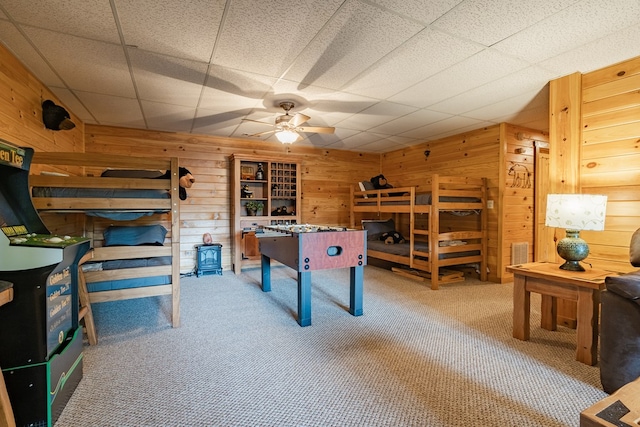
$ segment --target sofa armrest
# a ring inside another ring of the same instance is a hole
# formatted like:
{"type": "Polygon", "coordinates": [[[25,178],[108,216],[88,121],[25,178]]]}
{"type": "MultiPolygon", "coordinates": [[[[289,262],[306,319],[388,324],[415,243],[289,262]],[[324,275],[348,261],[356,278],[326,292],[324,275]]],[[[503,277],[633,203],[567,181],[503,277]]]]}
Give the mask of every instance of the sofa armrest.
{"type": "Polygon", "coordinates": [[[618,276],[610,276],[605,278],[606,289],[626,299],[633,300],[636,304],[640,305],[640,271],[625,274],[618,276]]]}

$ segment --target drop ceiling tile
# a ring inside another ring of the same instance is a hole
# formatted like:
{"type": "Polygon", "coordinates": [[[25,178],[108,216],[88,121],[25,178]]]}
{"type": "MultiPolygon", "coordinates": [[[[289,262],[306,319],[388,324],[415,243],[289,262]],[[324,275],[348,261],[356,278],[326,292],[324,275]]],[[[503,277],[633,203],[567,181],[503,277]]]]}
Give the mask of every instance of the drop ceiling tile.
{"type": "Polygon", "coordinates": [[[0,21],[0,41],[11,51],[17,56],[19,55],[21,62],[37,76],[47,87],[56,86],[63,86],[62,82],[42,57],[16,28],[15,26],[7,21],[0,21]]]}
{"type": "Polygon", "coordinates": [[[362,151],[379,153],[383,153],[400,149],[407,147],[403,144],[400,144],[385,138],[383,138],[374,142],[356,147],[358,151],[362,151]]]}
{"type": "Polygon", "coordinates": [[[621,28],[626,28],[640,23],[640,2],[636,0],[583,0],[509,38],[494,45],[495,49],[508,54],[521,57],[532,63],[540,62],[616,32],[621,28]]]}
{"type": "Polygon", "coordinates": [[[309,108],[302,111],[313,118],[322,122],[324,126],[334,126],[338,123],[376,104],[379,101],[374,99],[335,91],[329,91],[328,93],[320,95],[315,95],[313,99],[309,102],[309,108]]]}
{"type": "Polygon", "coordinates": [[[549,100],[548,98],[540,94],[541,90],[535,90],[530,92],[522,94],[518,96],[498,101],[470,111],[464,113],[463,116],[485,121],[494,121],[498,118],[510,115],[517,115],[518,113],[538,105],[538,98],[549,100]]]}
{"type": "Polygon", "coordinates": [[[478,122],[469,120],[467,125],[458,125],[458,122],[462,122],[465,120],[458,120],[455,127],[445,127],[443,132],[439,133],[434,133],[430,136],[429,140],[435,140],[455,135],[469,131],[474,131],[483,127],[492,126],[498,124],[494,122],[478,122]]]}
{"type": "Polygon", "coordinates": [[[234,137],[242,139],[248,139],[240,134],[236,136],[234,133],[237,127],[236,125],[226,126],[221,126],[215,125],[212,127],[205,126],[203,127],[194,127],[192,133],[197,134],[210,135],[214,135],[224,137],[234,137]]]}
{"type": "Polygon", "coordinates": [[[371,128],[370,131],[386,135],[394,135],[424,126],[428,124],[437,122],[451,117],[451,114],[447,114],[440,112],[422,109],[418,110],[378,126],[371,128]]]}
{"type": "Polygon", "coordinates": [[[141,49],[185,59],[208,63],[211,58],[219,26],[223,15],[225,4],[225,0],[193,0],[177,2],[150,0],[138,0],[134,1],[117,1],[118,16],[120,20],[125,43],[129,45],[135,45],[141,49]]]}
{"type": "Polygon", "coordinates": [[[155,54],[137,49],[129,49],[129,55],[139,96],[141,100],[165,103],[195,108],[198,104],[202,91],[202,87],[207,74],[207,63],[191,61],[155,54]]]}
{"type": "Polygon", "coordinates": [[[382,101],[336,124],[336,126],[351,129],[364,131],[373,127],[377,127],[392,120],[415,112],[415,108],[399,104],[382,101]]]}
{"type": "Polygon", "coordinates": [[[138,128],[147,128],[138,101],[134,98],[123,98],[89,92],[75,91],[74,93],[85,106],[96,120],[98,124],[120,126],[138,128]]]}
{"type": "Polygon", "coordinates": [[[46,59],[69,88],[89,92],[95,92],[117,96],[134,98],[135,94],[128,66],[122,48],[118,45],[80,38],[50,31],[28,27],[24,31],[39,51],[43,53],[46,59]],[[81,57],[83,61],[77,61],[76,57],[81,57]]]}
{"type": "MultiPolygon", "coordinates": [[[[332,149],[335,149],[335,144],[339,144],[342,140],[340,135],[336,134],[306,134],[305,138],[302,142],[310,145],[316,148],[332,147],[332,149]]],[[[342,135],[346,135],[343,132],[342,135]]]]}
{"type": "Polygon", "coordinates": [[[579,1],[579,0],[466,0],[434,22],[433,26],[454,35],[468,39],[488,47],[554,14],[579,1]]]}
{"type": "Polygon", "coordinates": [[[421,31],[423,26],[365,3],[353,1],[345,2],[343,6],[303,51],[293,64],[284,77],[290,80],[300,81],[304,84],[312,84],[338,90],[346,83],[402,44],[407,39],[421,31]]]}
{"type": "Polygon", "coordinates": [[[586,73],[633,58],[640,55],[640,25],[636,24],[604,37],[576,48],[544,61],[538,64],[541,66],[556,72],[558,76],[563,76],[571,74],[577,71],[586,73]]]}
{"type": "Polygon", "coordinates": [[[381,140],[387,141],[390,144],[394,144],[392,145],[407,147],[417,143],[417,139],[413,138],[404,137],[396,135],[385,135],[387,136],[383,136],[381,140]]]}
{"type": "Polygon", "coordinates": [[[440,135],[452,131],[452,134],[458,133],[459,130],[471,128],[474,126],[480,127],[483,121],[475,119],[459,116],[454,116],[449,118],[433,123],[405,132],[399,135],[409,138],[413,138],[425,140],[429,139],[433,139],[434,135],[440,135]]]}
{"type": "Polygon", "coordinates": [[[156,102],[143,101],[141,102],[145,120],[148,128],[156,130],[176,132],[190,132],[192,128],[195,113],[195,109],[182,106],[156,102]]]}
{"type": "Polygon", "coordinates": [[[551,80],[559,76],[552,72],[539,67],[529,67],[509,75],[458,95],[441,102],[432,105],[428,108],[438,111],[454,115],[461,114],[517,96],[521,94],[526,94],[533,90],[537,92],[543,89],[547,84],[551,80]]]}
{"type": "Polygon", "coordinates": [[[526,68],[529,64],[521,60],[490,49],[487,49],[419,83],[396,95],[389,98],[390,101],[421,108],[425,108],[444,100],[510,74],[526,68]]]}
{"type": "Polygon", "coordinates": [[[385,8],[391,12],[398,14],[404,17],[419,21],[424,25],[428,25],[457,5],[462,0],[441,0],[428,2],[428,5],[423,1],[391,0],[373,0],[371,1],[385,8]]]}
{"type": "Polygon", "coordinates": [[[368,132],[360,132],[348,137],[340,139],[344,145],[345,149],[355,149],[359,147],[373,143],[380,140],[383,136],[376,134],[368,132]]]}
{"type": "Polygon", "coordinates": [[[229,1],[230,6],[225,17],[213,60],[214,64],[276,77],[280,77],[289,65],[309,43],[340,6],[343,0],[324,0],[320,2],[313,0],[298,1],[294,4],[275,0],[263,1],[245,0],[229,1]]]}
{"type": "MultiPolygon", "coordinates": [[[[198,108],[197,115],[193,123],[193,132],[204,133],[214,132],[219,135],[226,136],[231,135],[223,133],[228,129],[232,132],[242,124],[242,119],[251,113],[252,108],[240,109],[236,109],[223,106],[217,109],[208,109],[198,108]]],[[[265,126],[262,130],[269,130],[265,126]]]]}
{"type": "Polygon", "coordinates": [[[385,99],[479,52],[483,48],[478,45],[433,29],[425,29],[357,77],[341,90],[380,99],[385,99]]]}
{"type": "Polygon", "coordinates": [[[17,23],[49,30],[79,37],[113,43],[120,43],[116,25],[109,2],[101,0],[69,0],[61,1],[39,0],[2,0],[2,6],[17,23]]]}
{"type": "Polygon", "coordinates": [[[541,105],[518,112],[495,118],[494,121],[497,123],[505,122],[538,130],[548,132],[549,128],[549,108],[548,104],[541,105]]]}
{"type": "Polygon", "coordinates": [[[199,105],[200,108],[219,110],[222,108],[232,110],[252,108],[259,108],[262,101],[271,92],[271,88],[275,80],[274,78],[231,69],[225,67],[215,66],[211,66],[208,73],[205,85],[199,105]]]}

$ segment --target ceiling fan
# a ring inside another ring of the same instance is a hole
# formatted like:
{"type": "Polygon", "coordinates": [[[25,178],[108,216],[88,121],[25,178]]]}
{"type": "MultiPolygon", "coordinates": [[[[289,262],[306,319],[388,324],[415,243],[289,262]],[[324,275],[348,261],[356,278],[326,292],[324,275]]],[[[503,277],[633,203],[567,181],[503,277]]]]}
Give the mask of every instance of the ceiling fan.
{"type": "Polygon", "coordinates": [[[276,117],[275,124],[266,123],[261,121],[246,119],[242,119],[245,121],[250,121],[274,127],[274,129],[267,131],[249,135],[251,137],[259,137],[270,133],[274,133],[278,140],[284,144],[290,144],[298,140],[300,136],[299,132],[308,133],[326,133],[331,134],[335,132],[335,127],[326,127],[300,126],[304,123],[308,121],[311,117],[297,112],[294,116],[289,115],[289,111],[296,105],[289,101],[279,102],[279,106],[284,109],[285,114],[276,117]]]}

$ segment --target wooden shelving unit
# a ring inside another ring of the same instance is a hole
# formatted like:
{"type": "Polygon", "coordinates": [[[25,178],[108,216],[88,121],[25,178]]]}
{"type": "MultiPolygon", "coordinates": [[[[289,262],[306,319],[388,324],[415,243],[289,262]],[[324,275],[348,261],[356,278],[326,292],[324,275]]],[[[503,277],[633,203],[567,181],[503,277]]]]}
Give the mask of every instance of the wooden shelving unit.
{"type": "Polygon", "coordinates": [[[232,258],[234,273],[240,274],[243,266],[259,266],[260,256],[255,231],[261,226],[279,224],[295,224],[301,221],[299,212],[300,202],[300,163],[295,159],[276,158],[266,156],[244,155],[235,155],[231,155],[232,178],[232,195],[233,203],[232,210],[233,224],[232,228],[233,236],[232,258]],[[251,216],[246,207],[251,200],[263,203],[263,208],[251,216]]]}

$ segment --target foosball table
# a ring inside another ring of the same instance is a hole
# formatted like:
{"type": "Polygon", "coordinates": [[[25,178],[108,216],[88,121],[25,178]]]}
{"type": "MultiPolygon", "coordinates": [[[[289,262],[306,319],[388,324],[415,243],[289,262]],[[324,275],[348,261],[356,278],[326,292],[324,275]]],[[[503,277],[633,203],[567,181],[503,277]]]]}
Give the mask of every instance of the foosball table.
{"type": "Polygon", "coordinates": [[[277,261],[297,271],[298,293],[298,322],[300,326],[311,326],[311,271],[345,268],[350,268],[350,305],[349,312],[354,316],[363,315],[363,268],[366,263],[366,231],[338,227],[302,224],[292,225],[283,225],[265,226],[261,233],[257,233],[261,255],[262,289],[265,293],[271,291],[271,259],[277,261]]]}

